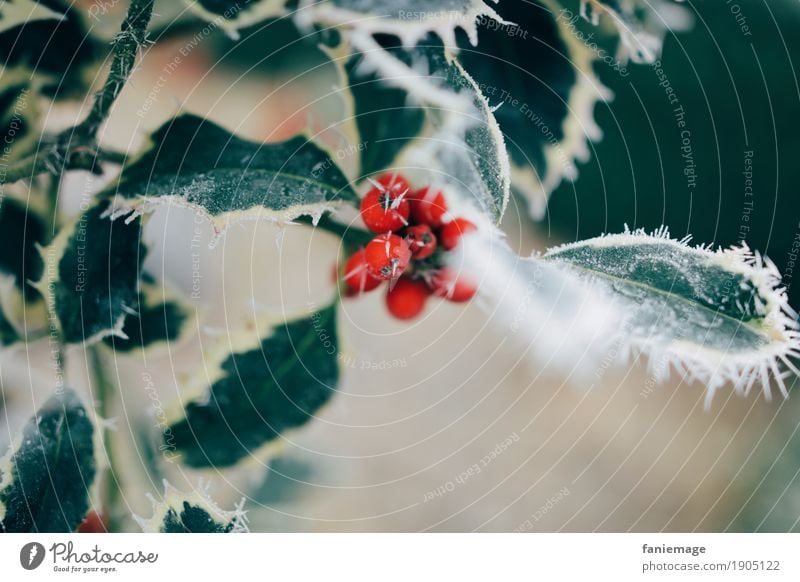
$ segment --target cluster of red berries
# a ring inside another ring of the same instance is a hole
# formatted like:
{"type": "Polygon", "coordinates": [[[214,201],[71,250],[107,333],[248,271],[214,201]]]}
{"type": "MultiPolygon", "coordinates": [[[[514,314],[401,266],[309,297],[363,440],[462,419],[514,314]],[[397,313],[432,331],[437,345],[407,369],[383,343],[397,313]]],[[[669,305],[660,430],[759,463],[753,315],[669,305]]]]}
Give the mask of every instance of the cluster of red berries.
{"type": "Polygon", "coordinates": [[[456,248],[463,234],[476,230],[476,225],[463,218],[451,218],[442,192],[429,187],[413,191],[410,182],[398,173],[382,175],[363,199],[360,206],[361,217],[369,230],[379,234],[362,249],[353,254],[346,263],[343,277],[349,296],[373,290],[386,281],[390,281],[386,297],[387,310],[395,317],[402,320],[412,319],[422,312],[428,297],[432,294],[456,302],[468,301],[476,294],[476,287],[451,267],[444,265],[442,253],[456,248]]]}

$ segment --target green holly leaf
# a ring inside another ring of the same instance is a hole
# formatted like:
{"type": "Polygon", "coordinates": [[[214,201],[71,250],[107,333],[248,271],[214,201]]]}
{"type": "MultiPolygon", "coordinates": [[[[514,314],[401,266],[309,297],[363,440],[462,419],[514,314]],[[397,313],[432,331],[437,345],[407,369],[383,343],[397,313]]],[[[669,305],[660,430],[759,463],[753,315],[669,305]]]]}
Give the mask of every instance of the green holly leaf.
{"type": "MultiPolygon", "coordinates": [[[[83,99],[93,79],[92,68],[98,65],[107,49],[91,35],[78,9],[74,8],[72,3],[61,0],[40,0],[34,3],[27,0],[6,0],[0,13],[12,9],[13,13],[5,24],[0,18],[0,63],[6,68],[18,68],[27,70],[30,77],[43,80],[42,94],[56,99],[79,98],[83,99]],[[26,10],[35,18],[29,18],[24,15],[26,10]]],[[[5,83],[0,79],[0,87],[5,83]]]]}
{"type": "MultiPolygon", "coordinates": [[[[679,0],[629,0],[622,2],[618,0],[581,0],[579,17],[598,25],[603,19],[614,26],[621,39],[617,57],[624,61],[631,60],[636,63],[649,63],[654,61],[660,54],[666,32],[686,30],[691,27],[693,20],[690,12],[683,6],[678,5],[679,0]]],[[[569,19],[573,17],[577,20],[578,15],[572,15],[571,11],[563,10],[570,13],[569,19]]]]}
{"type": "Polygon", "coordinates": [[[786,394],[781,366],[800,375],[790,358],[800,356],[800,334],[794,313],[788,305],[785,290],[780,287],[780,277],[773,264],[743,247],[713,252],[704,247],[692,248],[685,242],[671,239],[664,228],[652,235],[639,231],[601,237],[566,245],[549,251],[542,257],[546,262],[560,266],[589,283],[593,292],[607,298],[610,306],[616,305],[624,316],[619,323],[619,337],[615,338],[629,353],[649,355],[651,370],[660,378],[666,377],[672,367],[689,380],[697,380],[707,386],[709,404],[716,390],[729,382],[739,393],[746,393],[759,381],[767,398],[771,379],[786,394]]]}
{"type": "Polygon", "coordinates": [[[41,251],[45,264],[42,277],[34,285],[45,298],[51,322],[59,331],[64,341],[68,343],[96,342],[110,335],[120,335],[128,315],[136,315],[138,283],[146,250],[141,239],[141,219],[137,218],[130,221],[112,220],[108,217],[108,203],[102,202],[92,207],[60,231],[56,238],[41,251]]]}
{"type": "Polygon", "coordinates": [[[479,20],[498,18],[496,12],[482,0],[355,0],[328,0],[316,3],[306,8],[309,14],[302,14],[302,18],[330,26],[337,26],[346,29],[357,29],[359,33],[368,35],[387,34],[398,37],[405,48],[412,48],[432,33],[443,39],[448,46],[455,46],[455,30],[464,30],[476,43],[477,32],[476,25],[479,20]]]}
{"type": "Polygon", "coordinates": [[[48,7],[41,2],[35,2],[31,0],[5,0],[0,8],[0,33],[21,25],[38,20],[48,20],[52,19],[61,20],[64,15],[48,7]]]}
{"type": "Polygon", "coordinates": [[[182,0],[191,10],[202,18],[220,27],[232,37],[237,38],[240,29],[258,24],[263,21],[286,14],[287,0],[182,0]]]}
{"type": "Polygon", "coordinates": [[[103,342],[117,352],[125,353],[152,349],[178,341],[187,330],[192,316],[189,307],[174,294],[148,277],[144,277],[140,283],[138,297],[132,312],[128,314],[119,334],[106,337],[103,342]]]}
{"type": "Polygon", "coordinates": [[[0,345],[9,345],[18,341],[37,338],[43,333],[46,326],[46,312],[45,305],[39,292],[28,283],[39,278],[43,271],[43,261],[36,246],[45,241],[46,233],[45,221],[35,209],[8,195],[0,204],[0,251],[0,345]]]}
{"type": "Polygon", "coordinates": [[[232,511],[221,510],[211,499],[206,491],[194,491],[190,494],[181,493],[165,481],[165,492],[163,497],[157,500],[150,496],[153,507],[153,516],[146,520],[137,516],[133,516],[145,533],[236,533],[248,531],[245,513],[242,508],[243,502],[232,511]]]}
{"type": "Polygon", "coordinates": [[[209,219],[218,232],[241,220],[265,219],[280,222],[290,221],[306,214],[316,218],[348,201],[354,203],[358,201],[346,178],[329,155],[305,136],[297,136],[281,143],[262,144],[240,139],[214,123],[192,115],[182,115],[165,124],[153,135],[149,148],[133,163],[125,167],[117,184],[110,188],[105,194],[114,198],[115,214],[142,213],[160,204],[173,203],[192,208],[209,219]]]}
{"type": "MultiPolygon", "coordinates": [[[[352,113],[350,117],[355,125],[357,136],[353,141],[363,145],[360,160],[360,175],[367,176],[382,172],[394,165],[401,152],[422,135],[426,119],[425,111],[419,104],[415,104],[405,89],[387,84],[379,73],[371,69],[367,58],[360,54],[345,56],[336,50],[333,54],[336,64],[344,63],[342,70],[342,85],[350,90],[345,93],[351,100],[352,113]]],[[[379,41],[385,50],[407,66],[412,66],[412,55],[395,44],[391,37],[380,37],[379,41]]]]}
{"type": "Polygon", "coordinates": [[[460,35],[458,60],[474,79],[493,108],[494,115],[505,137],[512,166],[512,186],[529,200],[531,213],[536,219],[543,216],[547,199],[564,177],[571,180],[577,177],[576,161],[587,161],[589,156],[587,141],[599,139],[601,132],[593,118],[594,104],[609,97],[610,93],[599,81],[592,71],[593,54],[572,32],[574,25],[568,17],[568,11],[555,8],[551,2],[541,0],[536,2],[517,2],[503,3],[497,8],[504,19],[515,24],[509,26],[484,19],[479,27],[477,48],[471,47],[467,38],[460,35]]]}
{"type": "Polygon", "coordinates": [[[274,325],[264,336],[255,331],[239,337],[227,338],[226,349],[216,356],[209,356],[206,361],[218,363],[210,373],[213,383],[207,388],[208,369],[196,377],[189,387],[203,392],[187,403],[179,418],[171,423],[168,444],[173,447],[182,462],[193,467],[227,467],[254,455],[265,446],[278,440],[286,431],[299,428],[313,418],[335,393],[339,375],[335,306],[329,306],[315,313],[274,325]]]}
{"type": "Polygon", "coordinates": [[[96,474],[94,428],[86,409],[74,391],[65,389],[49,399],[26,425],[19,441],[0,462],[0,531],[15,533],[63,533],[75,531],[90,508],[90,494],[96,474]]]}

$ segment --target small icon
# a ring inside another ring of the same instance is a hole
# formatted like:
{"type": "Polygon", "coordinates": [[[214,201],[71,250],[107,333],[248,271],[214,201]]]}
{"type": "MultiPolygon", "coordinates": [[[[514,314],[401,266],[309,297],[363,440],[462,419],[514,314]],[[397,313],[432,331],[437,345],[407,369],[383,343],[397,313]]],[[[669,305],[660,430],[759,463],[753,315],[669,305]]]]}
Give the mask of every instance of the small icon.
{"type": "Polygon", "coordinates": [[[29,542],[23,546],[20,552],[20,562],[23,568],[27,570],[33,570],[40,566],[45,557],[45,549],[43,545],[37,542],[29,542]]]}

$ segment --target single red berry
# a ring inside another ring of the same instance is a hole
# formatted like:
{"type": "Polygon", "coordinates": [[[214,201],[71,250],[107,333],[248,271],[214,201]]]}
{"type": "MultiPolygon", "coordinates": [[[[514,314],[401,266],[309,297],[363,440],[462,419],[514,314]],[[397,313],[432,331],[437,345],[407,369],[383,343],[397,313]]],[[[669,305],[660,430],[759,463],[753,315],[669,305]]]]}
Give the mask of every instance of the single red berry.
{"type": "Polygon", "coordinates": [[[466,277],[460,272],[450,267],[444,267],[435,273],[432,278],[431,283],[434,294],[454,302],[464,302],[470,300],[477,293],[477,287],[466,277]]]}
{"type": "Polygon", "coordinates": [[[447,211],[447,207],[444,194],[440,191],[428,187],[417,191],[413,195],[410,200],[411,208],[411,217],[414,222],[420,224],[426,224],[434,228],[440,228],[443,224],[443,218],[447,211]]]}
{"type": "Polygon", "coordinates": [[[383,190],[373,187],[361,201],[360,209],[362,218],[367,227],[374,232],[387,232],[399,230],[408,224],[408,219],[410,212],[410,208],[405,191],[399,193],[391,190],[383,190]]]}
{"type": "Polygon", "coordinates": [[[402,277],[388,291],[386,297],[386,302],[387,308],[391,315],[400,320],[409,320],[418,316],[424,309],[427,299],[430,294],[430,290],[423,282],[410,279],[406,277],[402,277]]]}
{"type": "Polygon", "coordinates": [[[411,184],[406,178],[399,174],[395,173],[389,173],[381,175],[376,182],[385,189],[396,194],[410,193],[411,189],[411,184]]]}
{"type": "Polygon", "coordinates": [[[400,276],[409,264],[411,257],[411,252],[407,243],[397,235],[385,234],[374,238],[365,248],[365,258],[369,272],[376,277],[385,280],[396,278],[400,276]]]}
{"type": "Polygon", "coordinates": [[[383,282],[374,276],[368,271],[364,250],[359,250],[350,257],[346,263],[343,277],[349,291],[351,291],[355,294],[372,290],[379,286],[383,282]]]}
{"type": "Polygon", "coordinates": [[[422,260],[431,256],[435,250],[437,245],[437,240],[430,227],[426,224],[421,224],[408,227],[405,232],[405,239],[408,244],[414,259],[422,260]]]}
{"type": "Polygon", "coordinates": [[[444,225],[440,233],[440,241],[442,246],[447,250],[451,250],[457,247],[463,235],[477,230],[476,224],[464,218],[457,218],[444,225]]]}
{"type": "Polygon", "coordinates": [[[78,533],[107,533],[107,529],[101,516],[96,511],[92,510],[87,513],[85,518],[79,526],[77,530],[78,533]]]}

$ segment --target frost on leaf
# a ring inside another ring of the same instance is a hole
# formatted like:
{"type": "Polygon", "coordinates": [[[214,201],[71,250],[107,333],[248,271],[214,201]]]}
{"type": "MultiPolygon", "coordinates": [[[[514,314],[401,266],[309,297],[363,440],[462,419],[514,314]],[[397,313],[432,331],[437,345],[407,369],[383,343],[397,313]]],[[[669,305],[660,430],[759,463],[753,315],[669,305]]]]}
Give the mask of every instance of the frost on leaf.
{"type": "Polygon", "coordinates": [[[49,399],[25,425],[20,439],[0,461],[0,532],[19,533],[64,533],[74,531],[84,518],[90,506],[90,494],[96,474],[94,428],[85,407],[73,390],[67,388],[49,399]]]}
{"type": "Polygon", "coordinates": [[[153,508],[153,514],[148,520],[135,515],[134,518],[145,533],[239,533],[248,531],[246,514],[243,508],[244,500],[231,511],[221,509],[211,498],[205,489],[195,490],[188,494],[182,493],[165,481],[164,483],[165,491],[161,500],[149,495],[153,508]]]}
{"type": "Polygon", "coordinates": [[[307,2],[307,7],[298,12],[298,19],[345,28],[356,28],[364,34],[388,34],[398,37],[405,48],[412,48],[431,33],[435,33],[450,46],[455,46],[455,30],[463,30],[474,44],[477,36],[477,22],[491,19],[499,19],[496,12],[484,0],[325,0],[321,2],[307,2]]]}
{"type": "Polygon", "coordinates": [[[339,376],[335,305],[296,319],[274,323],[268,330],[252,330],[229,335],[219,354],[207,356],[210,370],[205,369],[190,381],[186,389],[198,395],[189,401],[170,427],[170,443],[181,462],[193,467],[226,467],[253,456],[268,444],[277,442],[287,431],[298,428],[312,419],[334,394],[339,376]]]}
{"type": "Polygon", "coordinates": [[[773,264],[744,248],[713,251],[703,247],[692,248],[686,242],[671,239],[665,228],[651,235],[638,231],[606,236],[563,246],[547,252],[543,257],[547,262],[565,267],[590,283],[592,288],[619,307],[624,316],[619,323],[618,336],[613,340],[623,347],[620,351],[632,356],[648,355],[650,370],[657,379],[664,379],[672,367],[688,381],[696,380],[708,386],[707,404],[718,388],[730,382],[738,393],[747,394],[757,381],[769,398],[771,379],[785,395],[785,374],[798,372],[790,358],[800,356],[800,336],[795,314],[788,305],[785,290],[780,287],[780,277],[773,264]]]}
{"type": "Polygon", "coordinates": [[[594,120],[594,104],[610,97],[610,92],[601,84],[592,71],[593,53],[569,30],[568,10],[561,10],[546,0],[535,2],[503,2],[498,7],[502,17],[514,25],[499,25],[493,22],[483,22],[478,30],[478,45],[473,49],[465,37],[460,37],[458,59],[468,73],[473,77],[494,110],[494,115],[505,137],[512,166],[512,186],[529,200],[531,216],[538,219],[544,215],[547,198],[563,179],[574,180],[577,176],[576,161],[587,161],[589,157],[588,141],[600,139],[601,132],[594,120]]]}
{"type": "Polygon", "coordinates": [[[41,116],[36,96],[42,91],[42,86],[45,81],[41,76],[33,76],[30,70],[24,67],[3,68],[0,74],[0,141],[2,139],[4,159],[6,163],[17,161],[32,152],[37,146],[39,139],[40,120],[41,116]]]}
{"type": "Polygon", "coordinates": [[[362,75],[371,74],[381,78],[387,86],[404,91],[409,105],[421,107],[424,112],[424,124],[417,139],[407,139],[393,164],[416,181],[443,188],[449,194],[468,202],[493,222],[500,222],[509,198],[510,180],[508,160],[502,135],[489,106],[475,83],[435,36],[431,36],[410,51],[400,49],[396,44],[388,50],[372,37],[355,33],[349,37],[354,49],[360,56],[359,69],[362,75]]]}
{"type": "MultiPolygon", "coordinates": [[[[34,3],[27,0],[16,0],[3,2],[0,8],[0,16],[7,10],[13,10],[12,20],[16,20],[16,25],[11,27],[11,21],[4,23],[0,17],[0,64],[3,69],[26,69],[31,80],[40,79],[46,81],[40,94],[58,99],[71,98],[83,99],[93,77],[90,73],[108,50],[90,34],[86,25],[81,19],[79,9],[73,7],[73,3],[62,0],[43,0],[34,3]],[[19,14],[25,9],[25,5],[34,18],[19,14]],[[61,16],[56,18],[46,16],[54,13],[61,16]],[[36,6],[32,14],[30,10],[31,6],[36,6]],[[14,15],[22,16],[21,22],[14,15]]],[[[5,86],[3,73],[0,77],[0,86],[5,86]]],[[[35,99],[31,90],[30,101],[35,99]]]]}
{"type": "Polygon", "coordinates": [[[45,308],[41,295],[28,282],[40,278],[43,270],[43,261],[36,246],[44,240],[46,233],[45,221],[33,208],[14,198],[7,196],[0,204],[0,273],[0,345],[9,345],[17,341],[36,338],[42,333],[46,325],[45,308]]]}
{"type": "Polygon", "coordinates": [[[484,232],[465,236],[457,251],[449,254],[451,267],[458,270],[464,278],[477,286],[480,292],[475,302],[488,313],[492,325],[497,333],[505,333],[504,338],[522,346],[526,351],[526,358],[533,362],[537,374],[546,369],[562,374],[573,374],[582,380],[589,377],[602,357],[607,346],[606,339],[616,328],[619,315],[602,297],[597,297],[578,276],[546,261],[539,257],[521,257],[511,250],[503,239],[484,232]]]}
{"type": "Polygon", "coordinates": [[[146,251],[141,239],[141,218],[126,222],[119,220],[113,221],[108,216],[108,203],[101,202],[88,210],[62,229],[48,246],[40,250],[44,263],[43,275],[35,284],[36,289],[44,296],[51,325],[60,332],[63,340],[68,343],[94,342],[113,334],[121,336],[127,315],[135,314],[139,278],[146,251]]]}
{"type": "Polygon", "coordinates": [[[0,33],[29,22],[53,19],[60,20],[63,15],[48,7],[42,2],[35,2],[32,0],[5,0],[0,7],[0,33]]]}
{"type": "Polygon", "coordinates": [[[238,31],[244,28],[255,25],[268,19],[284,14],[286,10],[285,6],[288,0],[249,0],[244,2],[240,0],[182,0],[193,12],[214,25],[218,26],[233,38],[238,38],[238,31]]]}
{"type": "Polygon", "coordinates": [[[607,17],[615,27],[620,37],[620,44],[617,58],[623,62],[629,59],[636,63],[650,63],[659,57],[665,36],[669,30],[680,31],[691,28],[692,18],[687,8],[678,4],[678,0],[581,0],[580,16],[596,25],[600,24],[603,16],[607,17]]]}
{"type": "MultiPolygon", "coordinates": [[[[349,89],[345,94],[349,99],[354,136],[352,142],[365,145],[360,157],[360,175],[367,176],[381,172],[393,166],[401,152],[420,137],[425,125],[425,111],[420,103],[416,102],[404,88],[389,83],[371,66],[367,56],[359,53],[351,54],[348,49],[344,55],[342,51],[332,52],[333,61],[340,69],[342,87],[349,89]]],[[[396,37],[384,36],[377,37],[375,42],[392,57],[408,67],[412,66],[412,54],[398,45],[396,37]]]]}
{"type": "Polygon", "coordinates": [[[174,293],[145,274],[140,282],[137,300],[128,314],[120,333],[104,338],[104,343],[118,352],[140,352],[153,349],[179,341],[188,328],[192,316],[189,306],[174,293]]]}
{"type": "Polygon", "coordinates": [[[307,214],[317,219],[325,212],[334,209],[345,201],[358,201],[347,180],[330,155],[302,134],[281,143],[261,144],[241,139],[214,123],[192,115],[182,115],[164,124],[153,136],[149,148],[131,164],[125,167],[118,182],[106,191],[106,195],[113,198],[114,216],[134,212],[134,217],[161,204],[171,203],[192,208],[209,219],[217,232],[224,231],[229,225],[242,220],[264,219],[284,223],[307,214]]]}

